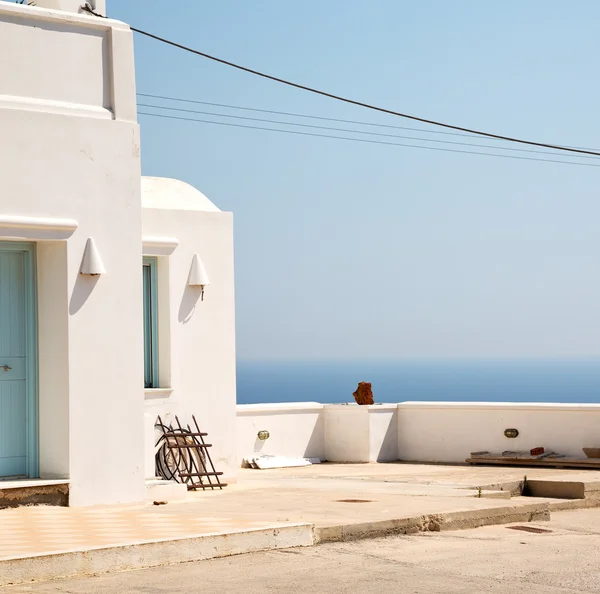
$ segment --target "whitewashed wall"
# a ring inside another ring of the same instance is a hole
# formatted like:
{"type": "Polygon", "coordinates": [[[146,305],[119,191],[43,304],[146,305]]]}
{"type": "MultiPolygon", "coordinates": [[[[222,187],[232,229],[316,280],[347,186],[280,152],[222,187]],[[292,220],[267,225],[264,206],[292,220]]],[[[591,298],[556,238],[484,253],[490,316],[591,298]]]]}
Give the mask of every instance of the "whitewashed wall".
{"type": "Polygon", "coordinates": [[[71,477],[71,505],[140,501],[144,499],[143,446],[143,375],[140,260],[141,256],[140,146],[137,121],[132,33],[126,25],[115,21],[0,2],[0,164],[0,216],[67,218],[77,221],[77,229],[68,234],[34,226],[1,230],[0,239],[15,238],[38,242],[39,307],[40,471],[41,477],[71,477]],[[78,274],[87,238],[93,236],[108,273],[94,279],[78,274]]]}
{"type": "Polygon", "coordinates": [[[583,457],[582,447],[600,447],[600,405],[555,404],[469,403],[406,402],[397,404],[367,406],[343,405],[324,405],[313,403],[238,405],[237,412],[238,461],[251,454],[274,454],[296,457],[316,457],[333,462],[379,462],[397,460],[421,462],[464,463],[471,452],[485,450],[497,453],[507,450],[527,450],[538,446],[571,456],[583,457]],[[262,429],[268,430],[272,437],[264,443],[257,440],[257,432],[262,429]],[[503,436],[506,428],[518,428],[519,436],[513,439],[503,436]]]}
{"type": "Polygon", "coordinates": [[[370,427],[369,436],[369,462],[381,462],[397,460],[398,426],[397,418],[398,410],[396,405],[385,404],[378,406],[372,406],[369,415],[369,423],[370,427]]]}
{"type": "Polygon", "coordinates": [[[308,402],[301,403],[254,404],[237,406],[237,457],[239,462],[245,457],[261,455],[279,455],[293,457],[317,458],[334,462],[370,462],[396,460],[397,456],[397,405],[378,405],[361,407],[354,405],[326,405],[308,402]],[[260,430],[269,431],[270,437],[263,442],[257,436],[260,430]]]}
{"type": "Polygon", "coordinates": [[[196,189],[180,181],[161,178],[142,178],[144,255],[157,256],[158,263],[159,351],[159,370],[160,390],[145,390],[145,476],[154,476],[153,427],[158,414],[169,421],[175,413],[188,421],[193,413],[196,417],[201,429],[209,434],[208,441],[213,444],[210,453],[217,470],[224,472],[226,480],[233,481],[239,467],[236,451],[235,316],[234,308],[233,223],[231,213],[222,212],[196,189]],[[194,253],[200,256],[211,283],[205,290],[204,301],[199,288],[187,286],[187,281],[194,253]],[[170,240],[171,248],[164,247],[170,240]]]}
{"type": "Polygon", "coordinates": [[[397,404],[365,405],[324,405],[325,445],[324,459],[333,462],[379,462],[396,460],[398,444],[397,431],[397,404]]]}
{"type": "Polygon", "coordinates": [[[239,465],[244,457],[263,455],[279,455],[291,457],[307,457],[324,458],[325,446],[323,404],[308,403],[254,404],[237,406],[237,460],[239,465]],[[262,441],[257,438],[257,433],[262,430],[270,431],[269,439],[262,441]]]}
{"type": "Polygon", "coordinates": [[[471,452],[486,450],[499,453],[505,450],[528,450],[539,445],[562,454],[583,457],[582,447],[600,447],[600,405],[591,405],[484,403],[445,403],[405,402],[398,405],[398,455],[401,460],[431,462],[464,462],[471,452]],[[503,431],[508,428],[517,428],[520,436],[513,439],[506,438],[503,431]]]}

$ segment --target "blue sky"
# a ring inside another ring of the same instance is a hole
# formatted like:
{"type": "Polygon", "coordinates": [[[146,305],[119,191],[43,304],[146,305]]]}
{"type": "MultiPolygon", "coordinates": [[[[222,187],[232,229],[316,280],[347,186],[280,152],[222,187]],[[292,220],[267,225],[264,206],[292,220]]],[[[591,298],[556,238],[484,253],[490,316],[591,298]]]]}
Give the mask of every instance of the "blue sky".
{"type": "MultiPolygon", "coordinates": [[[[180,178],[194,185],[235,218],[238,359],[355,359],[597,356],[600,352],[600,169],[339,141],[141,116],[143,174],[180,178]]],[[[544,0],[485,2],[478,0],[361,0],[309,0],[299,3],[266,0],[150,2],[146,0],[109,0],[109,14],[137,27],[260,70],[385,107],[465,126],[553,143],[600,148],[598,53],[600,34],[600,2],[544,0]]],[[[337,103],[245,74],[136,35],[137,86],[139,92],[330,117],[417,127],[409,122],[337,103]]],[[[472,142],[466,138],[372,128],[378,132],[472,142]]],[[[182,105],[193,109],[276,119],[272,116],[182,105]]]]}

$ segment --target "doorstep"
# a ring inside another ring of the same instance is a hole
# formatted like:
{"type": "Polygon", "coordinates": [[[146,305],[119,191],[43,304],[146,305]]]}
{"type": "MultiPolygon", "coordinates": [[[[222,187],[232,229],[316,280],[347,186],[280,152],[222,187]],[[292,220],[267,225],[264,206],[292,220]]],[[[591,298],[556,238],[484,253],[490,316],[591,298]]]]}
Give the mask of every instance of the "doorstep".
{"type": "Polygon", "coordinates": [[[68,506],[69,487],[70,479],[30,479],[5,480],[0,480],[0,509],[34,505],[68,506]]]}

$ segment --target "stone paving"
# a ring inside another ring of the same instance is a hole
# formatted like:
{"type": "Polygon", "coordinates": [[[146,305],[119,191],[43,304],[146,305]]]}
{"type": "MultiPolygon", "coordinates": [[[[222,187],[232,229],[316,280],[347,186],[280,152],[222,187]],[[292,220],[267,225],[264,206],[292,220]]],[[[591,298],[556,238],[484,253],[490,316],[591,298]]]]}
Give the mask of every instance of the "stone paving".
{"type": "Polygon", "coordinates": [[[226,516],[216,517],[204,513],[197,502],[193,511],[182,507],[172,506],[166,511],[167,506],[119,507],[70,508],[45,506],[25,507],[0,511],[0,562],[9,559],[87,550],[117,546],[123,546],[169,540],[192,538],[204,535],[229,533],[241,530],[250,530],[269,527],[264,521],[239,518],[234,519],[226,516]]]}

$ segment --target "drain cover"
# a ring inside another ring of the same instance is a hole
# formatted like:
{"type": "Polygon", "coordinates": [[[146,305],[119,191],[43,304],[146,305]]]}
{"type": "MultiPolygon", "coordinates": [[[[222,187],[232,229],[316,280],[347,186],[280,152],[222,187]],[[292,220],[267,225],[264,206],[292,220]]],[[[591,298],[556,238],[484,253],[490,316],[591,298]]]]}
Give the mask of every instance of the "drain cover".
{"type": "Polygon", "coordinates": [[[372,500],[360,499],[345,499],[341,500],[337,500],[336,502],[345,503],[367,503],[372,502],[372,500]]]}
{"type": "Polygon", "coordinates": [[[552,531],[550,530],[533,527],[527,526],[508,526],[507,528],[509,529],[523,531],[537,534],[546,533],[551,533],[552,531]]]}

